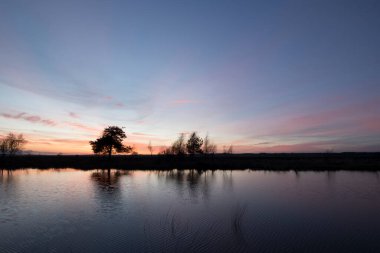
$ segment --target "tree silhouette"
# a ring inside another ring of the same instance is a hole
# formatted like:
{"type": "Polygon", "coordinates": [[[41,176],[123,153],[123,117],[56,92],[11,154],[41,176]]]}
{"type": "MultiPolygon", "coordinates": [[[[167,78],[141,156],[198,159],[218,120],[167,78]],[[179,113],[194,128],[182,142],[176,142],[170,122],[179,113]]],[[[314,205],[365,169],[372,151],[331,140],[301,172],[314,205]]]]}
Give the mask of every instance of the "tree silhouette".
{"type": "Polygon", "coordinates": [[[203,145],[203,153],[206,154],[212,154],[216,153],[217,149],[217,146],[210,141],[208,134],[207,134],[204,140],[203,145]]]}
{"type": "Polygon", "coordinates": [[[103,132],[102,136],[94,141],[89,142],[92,147],[93,152],[96,154],[108,154],[108,157],[111,158],[112,153],[128,153],[132,151],[132,147],[128,146],[126,146],[122,143],[123,139],[127,138],[126,134],[125,133],[120,127],[114,126],[109,126],[103,130],[103,132]]]}
{"type": "Polygon", "coordinates": [[[150,152],[150,153],[152,156],[153,148],[151,144],[151,141],[149,141],[149,143],[147,147],[150,152]]]}
{"type": "Polygon", "coordinates": [[[226,154],[232,154],[233,152],[233,147],[231,144],[228,148],[225,146],[223,146],[223,153],[226,154]]]}
{"type": "Polygon", "coordinates": [[[0,151],[3,156],[7,153],[8,153],[8,143],[6,139],[6,138],[2,139],[0,141],[0,151]]]}
{"type": "Polygon", "coordinates": [[[183,133],[181,133],[176,141],[172,144],[171,149],[171,153],[177,155],[182,155],[186,154],[185,136],[185,134],[183,133]]]}
{"type": "Polygon", "coordinates": [[[186,144],[187,152],[190,154],[202,153],[202,149],[201,148],[203,144],[203,139],[198,136],[197,136],[196,132],[193,132],[190,137],[186,144]]]}
{"type": "Polygon", "coordinates": [[[9,133],[6,137],[1,140],[0,141],[0,151],[4,156],[7,152],[9,155],[13,155],[21,151],[23,147],[26,143],[27,142],[24,138],[22,134],[16,135],[12,133],[9,133]]]}

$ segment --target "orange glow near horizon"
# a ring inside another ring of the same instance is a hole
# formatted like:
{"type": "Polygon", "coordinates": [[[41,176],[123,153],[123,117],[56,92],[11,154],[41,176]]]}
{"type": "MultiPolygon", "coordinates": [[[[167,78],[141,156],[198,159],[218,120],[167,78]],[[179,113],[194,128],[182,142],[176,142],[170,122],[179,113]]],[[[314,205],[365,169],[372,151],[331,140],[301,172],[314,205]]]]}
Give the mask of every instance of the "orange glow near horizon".
{"type": "MultiPolygon", "coordinates": [[[[38,154],[75,154],[82,155],[93,154],[89,141],[85,140],[65,140],[50,140],[38,141],[28,140],[24,147],[24,153],[28,154],[31,151],[38,154]]],[[[138,143],[129,143],[125,142],[126,144],[134,147],[134,151],[135,151],[139,154],[151,154],[147,148],[148,144],[138,143]]],[[[163,148],[160,146],[153,146],[153,153],[158,153],[163,148]]]]}

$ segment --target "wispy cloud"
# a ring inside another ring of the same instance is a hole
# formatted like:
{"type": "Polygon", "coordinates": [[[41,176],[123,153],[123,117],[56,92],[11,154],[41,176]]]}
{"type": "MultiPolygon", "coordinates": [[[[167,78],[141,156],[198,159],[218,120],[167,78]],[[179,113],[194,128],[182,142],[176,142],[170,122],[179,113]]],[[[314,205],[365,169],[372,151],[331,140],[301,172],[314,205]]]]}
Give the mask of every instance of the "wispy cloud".
{"type": "Polygon", "coordinates": [[[161,143],[164,142],[168,141],[168,139],[162,138],[156,135],[144,133],[138,132],[133,132],[130,134],[127,133],[128,139],[125,141],[130,142],[144,142],[148,143],[148,141],[152,141],[161,143]]]}
{"type": "Polygon", "coordinates": [[[200,102],[196,100],[186,99],[178,99],[180,100],[175,100],[171,102],[171,104],[178,105],[189,104],[193,104],[198,103],[200,102]]]}
{"type": "Polygon", "coordinates": [[[69,112],[69,116],[73,118],[77,118],[76,119],[81,117],[76,113],[74,112],[69,112]]]}
{"type": "Polygon", "coordinates": [[[267,145],[272,143],[270,142],[259,142],[261,143],[252,144],[255,145],[267,145]]]}
{"type": "Polygon", "coordinates": [[[1,113],[1,116],[5,117],[4,118],[19,119],[23,117],[26,113],[21,113],[12,115],[12,114],[5,113],[1,113]]]}
{"type": "Polygon", "coordinates": [[[132,132],[133,135],[142,136],[153,136],[150,134],[142,133],[140,132],[132,132]]]}
{"type": "MultiPolygon", "coordinates": [[[[0,116],[7,119],[23,120],[26,121],[33,123],[49,126],[58,126],[62,128],[66,128],[68,127],[88,132],[93,133],[97,133],[101,130],[100,129],[85,124],[74,122],[64,121],[66,122],[58,122],[54,120],[50,119],[43,118],[37,115],[35,115],[29,114],[25,112],[20,112],[22,113],[13,113],[15,114],[7,113],[0,113],[0,116]]],[[[70,112],[69,115],[73,118],[77,118],[79,117],[76,113],[70,112]]]]}
{"type": "Polygon", "coordinates": [[[54,126],[57,124],[54,120],[41,118],[40,116],[34,115],[30,115],[24,112],[20,112],[22,113],[15,114],[5,113],[1,113],[0,115],[5,118],[12,119],[20,119],[33,123],[37,123],[45,125],[54,126]]]}
{"type": "Polygon", "coordinates": [[[72,128],[73,128],[86,131],[93,132],[99,132],[100,130],[100,129],[86,125],[80,123],[72,122],[64,122],[65,124],[66,125],[72,128]]]}
{"type": "Polygon", "coordinates": [[[88,145],[89,141],[85,140],[73,139],[50,139],[49,142],[56,143],[65,143],[79,145],[88,145]]]}

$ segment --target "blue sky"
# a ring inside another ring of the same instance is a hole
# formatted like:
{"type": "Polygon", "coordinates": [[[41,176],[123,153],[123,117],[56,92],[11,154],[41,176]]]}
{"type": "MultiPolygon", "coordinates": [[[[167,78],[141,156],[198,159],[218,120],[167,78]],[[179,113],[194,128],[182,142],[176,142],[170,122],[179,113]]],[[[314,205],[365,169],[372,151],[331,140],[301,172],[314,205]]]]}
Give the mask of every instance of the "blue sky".
{"type": "Polygon", "coordinates": [[[236,152],[309,152],[330,150],[341,151],[380,151],[380,8],[379,1],[58,1],[0,1],[0,135],[10,132],[24,133],[29,141],[26,149],[40,152],[91,153],[88,141],[97,137],[105,126],[112,125],[124,126],[128,136],[127,143],[132,144],[142,153],[146,152],[146,146],[150,140],[157,151],[174,140],[178,133],[196,131],[203,137],[207,132],[222,150],[223,145],[234,145],[236,152]]]}

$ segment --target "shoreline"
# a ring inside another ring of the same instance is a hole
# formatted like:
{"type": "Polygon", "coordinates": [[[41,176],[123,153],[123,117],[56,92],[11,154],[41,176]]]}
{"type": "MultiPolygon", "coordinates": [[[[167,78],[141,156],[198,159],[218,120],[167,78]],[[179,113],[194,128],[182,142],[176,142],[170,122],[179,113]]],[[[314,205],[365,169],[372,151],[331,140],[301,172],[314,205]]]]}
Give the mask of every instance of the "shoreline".
{"type": "Polygon", "coordinates": [[[115,155],[109,160],[107,156],[84,155],[28,155],[6,156],[0,157],[0,169],[11,169],[34,168],[38,169],[59,168],[69,168],[89,170],[90,169],[108,169],[139,170],[160,170],[183,169],[212,170],[233,170],[239,169],[268,170],[297,170],[301,171],[306,170],[326,171],[343,170],[368,171],[380,171],[380,152],[374,153],[315,153],[249,154],[222,154],[206,155],[184,156],[162,155],[115,155]]]}

